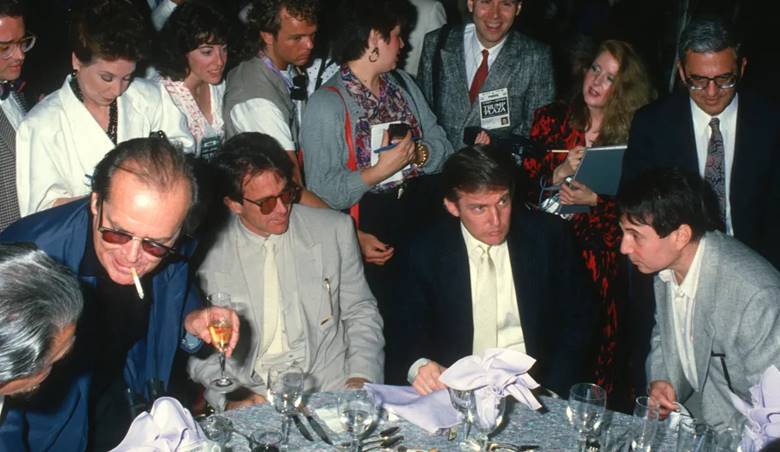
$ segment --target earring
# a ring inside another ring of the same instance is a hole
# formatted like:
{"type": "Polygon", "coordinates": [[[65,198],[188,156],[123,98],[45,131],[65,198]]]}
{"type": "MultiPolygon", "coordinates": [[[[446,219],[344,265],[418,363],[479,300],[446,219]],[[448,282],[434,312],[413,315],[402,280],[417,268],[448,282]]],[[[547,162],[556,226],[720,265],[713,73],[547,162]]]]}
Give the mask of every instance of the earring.
{"type": "Polygon", "coordinates": [[[369,56],[369,60],[371,63],[375,63],[378,60],[379,56],[379,51],[377,47],[375,47],[371,52],[369,56]]]}
{"type": "Polygon", "coordinates": [[[79,70],[74,68],[71,72],[70,74],[72,78],[76,78],[79,70]]]}

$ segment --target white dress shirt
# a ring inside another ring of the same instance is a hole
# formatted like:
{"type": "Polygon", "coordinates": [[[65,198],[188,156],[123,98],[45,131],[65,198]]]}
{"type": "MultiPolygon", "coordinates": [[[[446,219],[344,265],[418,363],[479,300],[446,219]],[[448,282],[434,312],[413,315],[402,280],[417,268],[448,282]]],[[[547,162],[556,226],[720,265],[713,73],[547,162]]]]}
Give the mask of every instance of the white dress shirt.
{"type": "Polygon", "coordinates": [[[719,115],[711,116],[699,108],[691,98],[690,102],[693,122],[694,134],[696,144],[700,175],[704,176],[707,157],[707,150],[712,130],[709,124],[711,119],[715,117],[719,119],[719,128],[723,137],[724,151],[725,190],[726,196],[725,204],[726,226],[726,233],[733,236],[730,200],[731,171],[733,164],[737,123],[738,95],[735,95],[734,99],[719,115]]]}
{"type": "Polygon", "coordinates": [[[659,278],[667,284],[673,318],[675,341],[679,353],[679,357],[685,377],[694,389],[698,387],[698,377],[696,368],[695,351],[693,345],[693,324],[695,309],[695,300],[702,263],[702,257],[705,245],[705,239],[703,236],[699,241],[696,253],[688,271],[682,282],[678,284],[674,271],[668,268],[658,273],[659,278]]]}
{"type": "MultiPolygon", "coordinates": [[[[467,79],[467,90],[471,85],[477,70],[481,64],[482,58],[482,50],[487,49],[479,42],[476,32],[474,23],[466,24],[464,32],[464,48],[465,64],[467,79]]],[[[488,71],[491,68],[506,41],[507,37],[506,35],[498,44],[488,49],[488,71]]]]}
{"type": "Polygon", "coordinates": [[[254,98],[238,104],[233,107],[230,112],[230,117],[234,125],[238,132],[260,132],[269,135],[278,141],[284,150],[289,151],[296,150],[295,140],[292,134],[288,123],[288,119],[276,105],[269,100],[262,98],[254,98]]]}

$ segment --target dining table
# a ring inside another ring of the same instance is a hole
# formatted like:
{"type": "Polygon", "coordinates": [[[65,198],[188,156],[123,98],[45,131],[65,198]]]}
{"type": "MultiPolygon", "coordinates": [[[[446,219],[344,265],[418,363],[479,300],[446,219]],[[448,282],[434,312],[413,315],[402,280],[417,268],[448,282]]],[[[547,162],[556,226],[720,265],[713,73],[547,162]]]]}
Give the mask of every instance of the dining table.
{"type": "MultiPolygon", "coordinates": [[[[542,396],[538,398],[543,407],[535,411],[520,403],[508,403],[503,422],[490,436],[491,442],[511,444],[517,446],[530,446],[520,450],[551,451],[578,451],[578,435],[568,422],[566,415],[567,401],[562,399],[542,396]]],[[[289,451],[310,451],[349,450],[341,445],[350,439],[338,424],[336,412],[338,392],[322,392],[309,395],[303,400],[310,413],[334,445],[329,445],[316,434],[304,417],[299,417],[314,440],[306,440],[295,423],[291,423],[289,435],[289,451]]],[[[256,431],[280,431],[283,416],[276,412],[271,404],[261,404],[214,414],[231,420],[233,432],[225,449],[236,452],[252,451],[248,438],[256,431]]],[[[435,434],[430,433],[403,419],[386,413],[366,436],[370,436],[389,427],[395,426],[399,427],[397,435],[402,435],[403,439],[390,450],[402,450],[397,447],[403,445],[407,450],[442,451],[458,450],[458,444],[446,432],[435,434]]],[[[629,431],[636,419],[626,414],[607,410],[604,414],[601,428],[616,431],[629,431]]],[[[660,422],[652,450],[660,452],[675,451],[676,433],[664,422],[660,422]]]]}

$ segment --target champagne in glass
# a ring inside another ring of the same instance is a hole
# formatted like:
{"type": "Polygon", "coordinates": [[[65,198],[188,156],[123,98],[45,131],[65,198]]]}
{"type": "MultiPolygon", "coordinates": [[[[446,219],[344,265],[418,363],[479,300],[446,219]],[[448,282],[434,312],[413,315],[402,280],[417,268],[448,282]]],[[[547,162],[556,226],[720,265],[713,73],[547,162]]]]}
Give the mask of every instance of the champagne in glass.
{"type": "Polygon", "coordinates": [[[291,416],[296,414],[302,400],[304,385],[305,375],[302,369],[294,364],[279,364],[270,368],[266,382],[267,388],[267,397],[269,401],[279,413],[283,415],[282,424],[282,440],[280,446],[280,450],[288,450],[289,444],[288,445],[291,416]]]}
{"type": "MultiPolygon", "coordinates": [[[[213,313],[209,321],[208,329],[212,339],[212,343],[219,353],[220,377],[212,381],[211,385],[220,391],[227,391],[231,389],[234,383],[231,379],[225,376],[225,364],[226,358],[225,353],[232,335],[232,324],[230,318],[221,313],[213,313]]],[[[208,296],[208,300],[212,306],[227,307],[231,307],[231,302],[229,294],[219,292],[208,296]]]]}

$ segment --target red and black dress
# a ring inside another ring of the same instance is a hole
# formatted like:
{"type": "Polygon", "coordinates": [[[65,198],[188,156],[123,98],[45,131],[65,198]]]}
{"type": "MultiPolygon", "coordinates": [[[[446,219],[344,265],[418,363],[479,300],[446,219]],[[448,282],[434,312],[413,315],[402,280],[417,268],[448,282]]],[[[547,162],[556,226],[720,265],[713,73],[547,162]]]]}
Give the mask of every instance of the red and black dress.
{"type": "MultiPolygon", "coordinates": [[[[582,251],[582,257],[589,272],[602,305],[602,324],[595,372],[596,382],[611,393],[615,382],[617,341],[617,334],[619,323],[618,312],[627,298],[626,269],[619,251],[622,234],[619,224],[614,197],[599,195],[597,203],[588,213],[575,214],[570,221],[582,251]]],[[[570,105],[563,103],[554,103],[537,109],[529,137],[541,148],[549,150],[556,149],[569,149],[586,144],[584,131],[574,128],[571,123],[572,111],[570,105]]],[[[524,166],[529,178],[529,201],[536,202],[539,198],[541,189],[540,180],[545,185],[550,185],[554,169],[566,160],[567,154],[546,152],[541,157],[524,159],[524,166]]]]}

